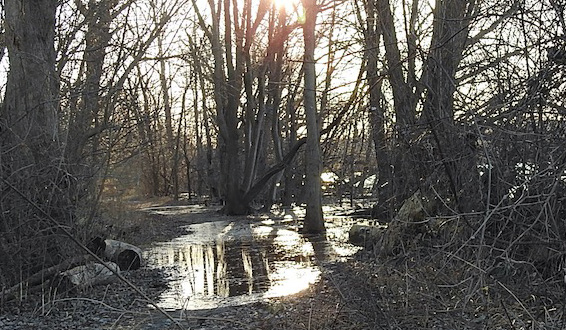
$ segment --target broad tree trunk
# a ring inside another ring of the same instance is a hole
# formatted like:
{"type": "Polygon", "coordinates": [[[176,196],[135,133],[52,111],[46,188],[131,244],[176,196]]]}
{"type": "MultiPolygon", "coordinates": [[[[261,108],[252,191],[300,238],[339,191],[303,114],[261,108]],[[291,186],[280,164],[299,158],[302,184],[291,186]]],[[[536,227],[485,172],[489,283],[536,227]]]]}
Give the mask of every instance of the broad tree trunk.
{"type": "MultiPolygon", "coordinates": [[[[454,83],[457,69],[468,37],[469,23],[472,13],[474,1],[449,1],[437,0],[432,40],[431,48],[426,69],[426,75],[422,78],[426,89],[426,96],[423,108],[423,120],[430,126],[433,140],[436,145],[435,157],[443,168],[444,173],[448,179],[448,189],[451,193],[460,211],[473,211],[479,204],[479,177],[472,143],[468,143],[469,135],[463,128],[459,128],[454,120],[454,93],[457,87],[454,83]]],[[[432,173],[435,169],[429,169],[428,173],[432,173]]]]}
{"type": "Polygon", "coordinates": [[[303,24],[304,44],[304,102],[307,125],[307,138],[305,154],[306,162],[305,194],[306,206],[306,213],[304,225],[304,231],[307,233],[319,233],[325,231],[322,208],[321,175],[321,156],[318,117],[316,102],[316,75],[314,54],[315,48],[315,33],[317,13],[317,7],[316,0],[302,0],[306,11],[305,23],[303,24]]]}
{"type": "MultiPolygon", "coordinates": [[[[391,174],[391,179],[386,188],[380,191],[380,200],[387,200],[389,205],[387,209],[391,211],[399,208],[404,199],[410,196],[418,186],[423,174],[418,168],[422,160],[416,155],[419,147],[413,142],[416,132],[414,125],[416,121],[416,114],[417,96],[415,86],[413,87],[415,71],[404,74],[396,29],[390,0],[376,0],[376,6],[377,16],[385,48],[385,56],[387,67],[388,78],[391,88],[395,110],[395,143],[390,143],[388,155],[380,154],[387,159],[391,174]]],[[[409,59],[409,69],[415,69],[411,64],[414,59],[409,59]]],[[[371,95],[373,99],[377,95],[371,95]]],[[[381,107],[377,106],[378,112],[381,107]]],[[[379,118],[374,118],[379,121],[379,118]]]]}
{"type": "Polygon", "coordinates": [[[222,109],[222,121],[225,123],[224,132],[221,137],[221,141],[220,148],[221,156],[220,160],[225,190],[224,194],[226,203],[224,212],[227,214],[245,214],[249,212],[247,205],[243,205],[243,192],[240,187],[241,181],[241,170],[240,135],[238,129],[239,120],[238,116],[238,112],[240,104],[240,94],[242,87],[243,59],[242,48],[242,38],[236,38],[234,47],[232,40],[233,36],[232,33],[238,34],[242,33],[239,29],[233,28],[233,23],[232,19],[237,20],[237,17],[232,17],[232,0],[224,0],[224,44],[225,42],[224,52],[227,75],[225,82],[221,82],[226,85],[222,109]],[[233,46],[236,50],[236,54],[233,53],[233,46]]]}
{"type": "Polygon", "coordinates": [[[59,253],[56,229],[32,204],[38,207],[64,224],[69,225],[72,209],[70,193],[75,178],[63,178],[62,151],[59,139],[59,78],[56,72],[56,56],[54,46],[56,11],[59,2],[55,0],[13,0],[5,2],[5,33],[4,38],[8,52],[10,68],[7,79],[5,97],[0,113],[0,186],[0,236],[2,240],[0,247],[0,273],[7,282],[13,282],[21,276],[25,277],[35,270],[58,263],[59,253]]]}
{"type": "Polygon", "coordinates": [[[58,102],[59,82],[55,69],[54,31],[55,19],[55,12],[58,2],[54,0],[30,1],[7,1],[5,5],[6,25],[5,40],[8,50],[10,65],[2,115],[9,130],[5,131],[15,145],[26,146],[18,153],[29,161],[38,161],[52,158],[52,146],[56,145],[58,137],[58,122],[59,106],[58,102]]]}

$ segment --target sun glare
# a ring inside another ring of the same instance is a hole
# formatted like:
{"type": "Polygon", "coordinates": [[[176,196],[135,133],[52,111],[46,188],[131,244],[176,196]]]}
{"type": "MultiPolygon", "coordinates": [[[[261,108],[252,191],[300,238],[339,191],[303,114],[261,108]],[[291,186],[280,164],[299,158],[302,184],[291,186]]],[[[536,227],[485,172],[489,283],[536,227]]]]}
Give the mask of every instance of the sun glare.
{"type": "Polygon", "coordinates": [[[286,12],[289,13],[293,12],[299,4],[301,0],[273,0],[275,5],[278,9],[285,9],[286,12]]]}

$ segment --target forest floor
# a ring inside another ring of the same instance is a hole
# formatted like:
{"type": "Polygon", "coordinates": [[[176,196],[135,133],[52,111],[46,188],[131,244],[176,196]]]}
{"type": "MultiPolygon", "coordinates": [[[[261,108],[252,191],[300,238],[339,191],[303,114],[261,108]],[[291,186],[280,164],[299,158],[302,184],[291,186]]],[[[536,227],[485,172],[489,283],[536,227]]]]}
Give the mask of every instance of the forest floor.
{"type": "MultiPolygon", "coordinates": [[[[321,277],[318,282],[298,294],[237,306],[194,311],[171,312],[172,321],[161,314],[126,284],[119,282],[78,292],[52,294],[48,292],[31,297],[20,303],[11,302],[4,305],[0,314],[0,330],[29,329],[160,329],[196,329],[218,330],[225,329],[287,329],[291,330],[330,329],[532,329],[565,329],[563,320],[564,302],[561,284],[530,278],[528,284],[520,279],[488,280],[471,278],[465,274],[467,268],[447,267],[434,256],[425,256],[419,251],[384,260],[377,257],[371,251],[363,250],[346,261],[320,263],[321,277]]],[[[183,217],[165,217],[138,212],[140,208],[150,206],[150,203],[134,203],[126,207],[127,215],[116,221],[116,215],[106,214],[110,218],[114,217],[113,225],[107,227],[108,234],[142,247],[147,247],[156,242],[168,241],[183,234],[182,226],[210,220],[210,214],[194,215],[183,217]]],[[[155,301],[167,287],[166,277],[162,270],[143,268],[135,271],[125,272],[124,276],[155,301]]],[[[162,205],[167,201],[156,201],[162,205]]]]}

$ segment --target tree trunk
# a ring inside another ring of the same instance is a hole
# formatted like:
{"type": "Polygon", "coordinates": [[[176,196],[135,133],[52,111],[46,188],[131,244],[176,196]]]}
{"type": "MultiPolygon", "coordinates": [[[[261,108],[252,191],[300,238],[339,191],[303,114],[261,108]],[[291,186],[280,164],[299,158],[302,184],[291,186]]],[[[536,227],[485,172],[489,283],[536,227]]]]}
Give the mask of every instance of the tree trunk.
{"type": "MultiPolygon", "coordinates": [[[[462,128],[458,128],[454,120],[454,93],[457,87],[454,83],[457,69],[460,62],[468,35],[469,23],[473,6],[473,1],[444,1],[438,0],[435,10],[435,20],[430,52],[423,81],[426,89],[426,96],[423,108],[423,120],[430,126],[433,140],[436,145],[436,151],[435,156],[443,166],[444,173],[448,180],[448,189],[453,196],[459,211],[467,212],[475,209],[479,204],[479,175],[477,169],[473,145],[467,141],[468,135],[462,128]]],[[[428,169],[430,176],[434,169],[428,169]]]]}
{"type": "Polygon", "coordinates": [[[391,85],[395,107],[397,133],[401,140],[409,138],[409,133],[410,127],[415,121],[415,115],[416,99],[411,88],[405,80],[401,61],[401,57],[397,39],[394,21],[389,0],[378,0],[376,3],[377,12],[385,46],[385,56],[387,61],[389,81],[391,85]]]}
{"type": "Polygon", "coordinates": [[[19,1],[11,0],[4,3],[5,21],[5,41],[9,57],[9,69],[4,100],[0,114],[0,187],[2,194],[0,202],[0,236],[3,242],[0,246],[0,272],[9,283],[42,268],[59,262],[59,253],[56,230],[29,204],[33,203],[49,214],[58,218],[64,225],[69,225],[72,209],[70,192],[75,178],[61,178],[67,169],[62,169],[62,150],[59,140],[59,78],[56,72],[56,55],[54,46],[56,11],[59,2],[55,0],[19,1]]]}
{"type": "Polygon", "coordinates": [[[367,26],[364,35],[366,47],[366,74],[369,87],[369,106],[370,118],[378,172],[378,199],[372,215],[377,218],[381,218],[388,219],[392,217],[392,213],[395,206],[392,200],[393,194],[393,177],[391,157],[389,148],[386,137],[385,109],[383,105],[382,84],[379,71],[380,51],[379,45],[382,34],[382,30],[377,10],[373,1],[368,1],[366,8],[367,22],[367,26]]]}
{"type": "MultiPolygon", "coordinates": [[[[391,4],[390,0],[377,0],[375,8],[379,24],[378,28],[383,36],[387,73],[392,92],[395,112],[395,143],[390,144],[389,150],[380,149],[376,149],[389,164],[382,166],[389,166],[388,171],[381,166],[382,170],[390,172],[390,179],[384,190],[380,190],[380,200],[387,200],[390,206],[379,211],[383,212],[392,211],[399,207],[405,198],[409,197],[417,187],[424,174],[419,168],[422,159],[414,156],[420,146],[413,143],[416,132],[414,124],[416,120],[417,95],[412,85],[415,72],[408,72],[404,75],[402,62],[391,4]]],[[[376,138],[380,139],[384,137],[378,131],[376,138]]],[[[411,60],[409,58],[409,68],[413,69],[411,60]]],[[[382,96],[374,95],[369,96],[378,99],[382,96]]],[[[379,122],[382,118],[373,118],[379,122]]],[[[391,212],[385,215],[391,217],[391,212]]],[[[381,110],[378,104],[377,111],[381,110]]]]}
{"type": "Polygon", "coordinates": [[[106,49],[111,38],[110,27],[111,19],[109,3],[90,0],[87,8],[82,8],[82,13],[87,21],[87,31],[85,37],[85,47],[83,58],[86,67],[81,96],[82,103],[71,116],[68,127],[67,145],[66,149],[67,161],[76,167],[73,174],[78,176],[87,175],[92,175],[92,173],[80,173],[85,170],[85,166],[79,166],[85,162],[85,158],[90,159],[91,166],[97,162],[92,158],[98,153],[99,145],[99,134],[103,127],[99,120],[101,109],[100,101],[101,97],[100,86],[103,73],[103,67],[106,56],[106,49]],[[90,141],[92,144],[90,150],[84,152],[90,141]]]}
{"type": "Polygon", "coordinates": [[[10,141],[15,146],[24,147],[18,152],[23,161],[39,163],[43,160],[49,160],[53,158],[53,146],[57,145],[59,132],[58,127],[59,103],[58,104],[59,82],[55,69],[54,31],[55,19],[55,12],[58,2],[54,0],[30,1],[8,1],[5,5],[6,25],[5,40],[8,50],[10,66],[2,115],[8,128],[5,133],[9,133],[10,141]]]}
{"type": "Polygon", "coordinates": [[[166,181],[166,185],[164,187],[164,193],[169,194],[173,192],[175,200],[178,200],[178,168],[177,170],[178,155],[177,146],[173,134],[173,123],[171,110],[170,89],[168,80],[166,63],[164,58],[165,54],[163,50],[163,35],[157,36],[159,63],[159,76],[162,98],[163,96],[163,106],[165,117],[165,134],[164,167],[166,181]],[[169,183],[169,170],[171,174],[171,183],[169,183]]]}
{"type": "MultiPolygon", "coordinates": [[[[290,149],[297,141],[297,118],[295,103],[296,94],[298,94],[299,84],[296,85],[287,97],[286,104],[288,123],[287,125],[288,129],[288,148],[290,149]]],[[[296,165],[292,164],[285,169],[284,180],[285,184],[282,205],[290,207],[292,203],[297,201],[296,197],[298,188],[300,185],[297,179],[298,175],[297,174],[296,165]]]]}
{"type": "MultiPolygon", "coordinates": [[[[255,33],[266,12],[267,2],[262,1],[257,10],[255,20],[250,19],[252,14],[251,1],[246,0],[240,8],[235,0],[224,0],[217,3],[209,2],[212,25],[208,25],[198,10],[196,0],[192,0],[201,27],[211,42],[214,66],[213,80],[214,88],[214,96],[217,114],[216,119],[218,126],[218,145],[222,192],[225,202],[223,213],[234,215],[249,213],[250,209],[244,196],[247,188],[242,179],[249,173],[249,177],[253,179],[253,166],[246,166],[247,172],[242,172],[242,160],[249,162],[256,162],[258,157],[248,157],[240,151],[245,145],[241,143],[241,135],[239,129],[241,122],[239,115],[243,77],[246,67],[246,60],[250,55],[249,53],[255,39],[255,33]],[[222,30],[224,34],[222,46],[220,34],[222,30]],[[242,7],[242,13],[238,12],[242,7]]],[[[246,146],[245,150],[252,152],[257,146],[246,146]]]]}
{"type": "Polygon", "coordinates": [[[309,233],[320,233],[325,231],[322,209],[321,174],[321,156],[319,132],[318,115],[316,104],[316,75],[314,54],[315,48],[315,33],[317,13],[318,12],[316,0],[303,0],[303,5],[306,11],[305,23],[303,24],[304,44],[304,103],[307,123],[306,162],[305,194],[306,206],[306,213],[304,225],[304,232],[309,233]]]}
{"type": "MultiPolygon", "coordinates": [[[[224,23],[225,30],[224,41],[225,61],[227,69],[227,76],[225,96],[226,98],[223,107],[223,120],[226,125],[225,128],[224,140],[221,145],[221,164],[223,179],[225,186],[225,199],[226,203],[224,213],[231,215],[245,214],[249,213],[248,206],[243,204],[243,192],[240,187],[241,182],[240,135],[238,129],[239,118],[238,117],[238,111],[240,104],[240,94],[242,86],[242,53],[241,39],[236,38],[236,55],[233,54],[232,33],[238,34],[239,31],[233,31],[232,20],[231,0],[224,0],[224,23]]],[[[234,16],[234,20],[238,19],[234,16]]]]}
{"type": "MultiPolygon", "coordinates": [[[[269,32],[271,48],[274,49],[268,55],[266,62],[269,80],[267,88],[268,99],[267,112],[270,118],[271,126],[271,136],[273,144],[273,149],[276,162],[283,162],[284,154],[281,134],[282,134],[279,110],[281,106],[281,99],[282,89],[281,84],[282,78],[283,64],[285,35],[284,32],[286,28],[286,11],[280,10],[277,16],[277,24],[275,24],[275,18],[271,18],[269,32]]],[[[283,176],[282,172],[275,176],[271,183],[263,209],[269,211],[277,199],[277,192],[283,176]]]]}
{"type": "Polygon", "coordinates": [[[195,44],[192,37],[188,35],[190,51],[193,61],[194,74],[193,85],[195,126],[197,127],[197,159],[201,159],[204,164],[203,169],[208,186],[209,193],[211,198],[219,198],[217,183],[217,178],[214,173],[213,168],[213,150],[212,135],[210,131],[209,112],[209,108],[207,105],[206,85],[204,73],[202,71],[202,64],[195,44]],[[199,128],[201,127],[198,122],[199,118],[198,112],[199,108],[199,91],[201,98],[200,97],[202,115],[202,128],[204,131],[204,136],[206,143],[206,148],[203,153],[203,148],[201,136],[199,128]]]}

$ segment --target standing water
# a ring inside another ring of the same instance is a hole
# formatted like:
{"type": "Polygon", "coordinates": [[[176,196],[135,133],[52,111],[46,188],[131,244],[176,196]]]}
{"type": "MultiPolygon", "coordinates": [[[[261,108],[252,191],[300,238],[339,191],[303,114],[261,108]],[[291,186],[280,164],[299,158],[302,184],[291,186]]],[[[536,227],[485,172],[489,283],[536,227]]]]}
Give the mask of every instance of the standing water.
{"type": "MultiPolygon", "coordinates": [[[[189,233],[168,242],[155,244],[144,254],[149,267],[165,269],[168,276],[169,289],[161,295],[158,305],[167,310],[188,310],[207,309],[238,305],[259,301],[266,298],[278,297],[295,294],[307,288],[321,277],[320,261],[340,260],[353,254],[358,249],[347,243],[347,231],[352,223],[352,219],[338,218],[328,218],[326,224],[327,232],[325,237],[315,237],[307,239],[298,233],[298,220],[304,218],[304,210],[295,208],[259,218],[212,216],[209,220],[184,227],[189,233]]],[[[205,210],[194,206],[151,208],[149,212],[172,216],[190,213],[202,218],[205,210]]]]}

